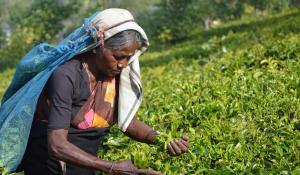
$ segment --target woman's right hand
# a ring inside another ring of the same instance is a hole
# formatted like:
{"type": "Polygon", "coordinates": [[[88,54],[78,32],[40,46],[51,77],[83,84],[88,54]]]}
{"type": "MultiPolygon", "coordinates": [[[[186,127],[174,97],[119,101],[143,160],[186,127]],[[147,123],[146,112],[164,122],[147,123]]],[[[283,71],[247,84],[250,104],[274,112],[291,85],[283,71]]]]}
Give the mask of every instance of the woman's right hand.
{"type": "Polygon", "coordinates": [[[113,163],[111,168],[110,169],[109,174],[114,175],[162,175],[162,173],[158,171],[154,171],[149,169],[139,169],[133,165],[132,161],[130,160],[125,160],[121,161],[117,161],[113,163]]]}

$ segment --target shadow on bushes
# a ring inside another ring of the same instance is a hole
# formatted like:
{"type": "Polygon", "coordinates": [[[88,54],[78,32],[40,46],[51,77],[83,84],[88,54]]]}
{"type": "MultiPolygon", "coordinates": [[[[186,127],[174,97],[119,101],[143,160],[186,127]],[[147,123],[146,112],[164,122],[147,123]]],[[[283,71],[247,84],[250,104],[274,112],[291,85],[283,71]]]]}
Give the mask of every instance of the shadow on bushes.
{"type": "Polygon", "coordinates": [[[270,35],[273,37],[279,37],[284,36],[291,33],[300,33],[300,19],[299,17],[300,11],[280,16],[276,16],[271,18],[266,18],[262,20],[245,22],[238,24],[217,28],[214,28],[208,31],[202,31],[194,34],[187,38],[187,42],[176,45],[178,46],[168,47],[166,54],[162,54],[152,59],[145,60],[141,60],[142,67],[153,67],[168,63],[169,62],[174,59],[178,59],[182,58],[189,59],[198,59],[200,60],[199,64],[201,65],[205,64],[208,60],[210,55],[213,54],[220,53],[224,51],[222,47],[223,45],[230,46],[232,50],[232,48],[241,48],[244,42],[247,47],[251,47],[253,43],[261,43],[261,35],[270,35]],[[229,32],[236,33],[248,32],[246,36],[235,36],[231,38],[226,38],[225,40],[219,39],[223,36],[226,36],[229,32]],[[262,33],[258,33],[265,28],[270,28],[270,32],[262,33]],[[252,43],[247,40],[252,39],[253,41],[252,43]]]}

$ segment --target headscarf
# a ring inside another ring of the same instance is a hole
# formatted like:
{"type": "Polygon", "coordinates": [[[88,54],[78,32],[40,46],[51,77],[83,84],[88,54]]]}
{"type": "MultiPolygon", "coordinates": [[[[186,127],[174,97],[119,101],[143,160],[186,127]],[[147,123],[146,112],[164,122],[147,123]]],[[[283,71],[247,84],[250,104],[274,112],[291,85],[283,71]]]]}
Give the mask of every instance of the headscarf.
{"type": "Polygon", "coordinates": [[[134,19],[128,10],[114,8],[108,9],[101,12],[95,16],[89,25],[85,25],[89,31],[93,31],[92,34],[93,38],[96,40],[100,39],[100,41],[96,42],[92,45],[88,49],[96,47],[101,45],[101,35],[104,31],[104,41],[111,37],[120,32],[126,30],[134,30],[140,33],[143,41],[142,47],[138,50],[134,54],[129,61],[128,66],[122,70],[120,77],[119,91],[118,118],[118,126],[121,130],[125,132],[127,128],[139,107],[141,102],[142,96],[142,89],[140,72],[139,61],[138,59],[141,54],[146,51],[149,44],[148,39],[144,31],[138,24],[134,22],[134,19]]]}
{"type": "Polygon", "coordinates": [[[24,56],[17,67],[16,72],[10,85],[3,96],[2,103],[0,110],[0,167],[7,167],[7,173],[15,170],[21,161],[24,154],[30,132],[32,122],[39,97],[47,81],[55,69],[60,65],[77,55],[90,50],[104,43],[103,41],[124,30],[134,30],[140,33],[143,39],[142,47],[134,54],[129,61],[128,66],[122,70],[120,77],[119,92],[118,117],[118,126],[122,131],[126,130],[140,105],[142,96],[142,90],[140,73],[138,57],[146,50],[149,44],[148,39],[143,29],[134,22],[134,18],[127,10],[114,8],[98,12],[86,19],[82,27],[77,29],[56,46],[52,46],[46,43],[43,43],[35,47],[24,56]]]}

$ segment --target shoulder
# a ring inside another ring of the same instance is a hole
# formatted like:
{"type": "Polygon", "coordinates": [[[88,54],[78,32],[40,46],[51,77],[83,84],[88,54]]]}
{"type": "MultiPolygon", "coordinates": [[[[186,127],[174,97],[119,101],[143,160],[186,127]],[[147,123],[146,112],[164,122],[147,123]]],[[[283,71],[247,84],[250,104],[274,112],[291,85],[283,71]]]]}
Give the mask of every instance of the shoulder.
{"type": "Polygon", "coordinates": [[[58,74],[63,75],[73,74],[77,72],[81,69],[81,62],[77,59],[73,59],[69,61],[68,61],[65,63],[61,65],[56,69],[55,69],[54,73],[58,74]]]}
{"type": "Polygon", "coordinates": [[[61,65],[56,69],[54,71],[52,75],[52,78],[59,79],[61,78],[66,79],[66,78],[74,82],[78,76],[82,68],[81,67],[81,62],[77,59],[73,59],[61,65]]]}
{"type": "MultiPolygon", "coordinates": [[[[80,67],[81,64],[79,60],[73,59],[61,65],[57,68],[54,71],[48,81],[46,85],[47,93],[50,98],[60,97],[58,98],[61,99],[65,99],[66,97],[70,98],[72,97],[75,90],[78,86],[78,82],[80,81],[79,77],[80,75],[79,71],[80,67]]],[[[66,100],[64,101],[70,101],[70,99],[66,100]]]]}
{"type": "Polygon", "coordinates": [[[73,89],[77,88],[81,81],[82,77],[81,72],[82,72],[81,63],[80,61],[76,59],[73,59],[61,65],[57,68],[54,71],[50,77],[46,85],[48,90],[52,92],[53,91],[65,91],[65,89],[73,89]]]}

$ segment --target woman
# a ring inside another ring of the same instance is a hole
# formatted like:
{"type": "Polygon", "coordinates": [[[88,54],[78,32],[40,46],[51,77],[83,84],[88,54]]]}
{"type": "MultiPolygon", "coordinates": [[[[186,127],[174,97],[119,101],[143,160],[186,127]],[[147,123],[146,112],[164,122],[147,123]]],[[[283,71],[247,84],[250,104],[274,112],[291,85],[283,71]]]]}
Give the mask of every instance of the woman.
{"type": "MultiPolygon", "coordinates": [[[[155,144],[156,133],[153,129],[136,118],[135,113],[141,101],[141,87],[138,60],[138,56],[145,51],[148,46],[148,40],[146,34],[134,21],[133,17],[128,11],[121,9],[107,9],[93,16],[90,25],[95,31],[90,33],[94,39],[94,43],[83,48],[81,52],[68,61],[56,68],[49,79],[40,96],[33,121],[28,143],[25,154],[18,170],[24,170],[25,174],[33,175],[48,174],[82,174],[86,175],[94,174],[95,170],[112,174],[162,174],[159,172],[135,167],[130,160],[118,161],[107,161],[97,158],[97,151],[101,138],[108,133],[109,127],[116,123],[125,134],[138,141],[151,144],[155,144]]],[[[178,155],[188,150],[188,140],[187,135],[168,143],[168,149],[172,155],[178,155]]]]}

